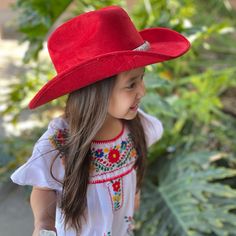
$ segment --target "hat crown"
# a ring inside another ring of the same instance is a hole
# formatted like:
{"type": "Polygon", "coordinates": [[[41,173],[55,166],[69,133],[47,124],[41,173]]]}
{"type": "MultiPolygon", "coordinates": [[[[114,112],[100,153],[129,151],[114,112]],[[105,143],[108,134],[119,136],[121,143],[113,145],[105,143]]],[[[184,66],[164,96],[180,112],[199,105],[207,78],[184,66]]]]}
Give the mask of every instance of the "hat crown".
{"type": "Polygon", "coordinates": [[[72,69],[74,66],[92,59],[95,57],[114,52],[121,51],[132,50],[143,44],[144,41],[135,27],[127,13],[121,7],[111,6],[113,7],[108,7],[95,11],[88,12],[78,16],[70,20],[63,24],[53,32],[48,41],[48,48],[53,64],[58,74],[68,70],[72,69]]]}

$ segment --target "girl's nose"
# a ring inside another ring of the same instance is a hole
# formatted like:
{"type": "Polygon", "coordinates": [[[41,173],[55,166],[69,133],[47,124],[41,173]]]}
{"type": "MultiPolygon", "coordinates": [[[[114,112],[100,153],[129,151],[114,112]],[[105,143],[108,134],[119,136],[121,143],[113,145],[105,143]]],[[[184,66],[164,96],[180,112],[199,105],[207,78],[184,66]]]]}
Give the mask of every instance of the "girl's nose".
{"type": "Polygon", "coordinates": [[[141,99],[144,95],[145,97],[146,91],[145,85],[143,80],[139,87],[138,92],[138,98],[141,99]]]}

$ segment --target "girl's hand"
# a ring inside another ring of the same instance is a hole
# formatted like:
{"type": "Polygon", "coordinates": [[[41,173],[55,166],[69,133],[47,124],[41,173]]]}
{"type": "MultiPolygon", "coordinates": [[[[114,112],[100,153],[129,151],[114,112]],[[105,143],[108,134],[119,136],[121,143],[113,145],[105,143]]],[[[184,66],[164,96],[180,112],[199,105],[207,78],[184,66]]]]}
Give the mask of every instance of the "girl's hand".
{"type": "Polygon", "coordinates": [[[40,229],[39,236],[56,236],[56,232],[49,230],[51,231],[47,230],[42,229],[41,231],[40,229]]]}
{"type": "Polygon", "coordinates": [[[134,210],[137,211],[138,211],[138,210],[140,206],[140,195],[141,191],[139,190],[137,194],[136,192],[135,199],[135,203],[134,210]]]}
{"type": "Polygon", "coordinates": [[[48,230],[41,228],[40,229],[36,228],[35,228],[32,236],[57,236],[56,229],[56,228],[48,230]]]}

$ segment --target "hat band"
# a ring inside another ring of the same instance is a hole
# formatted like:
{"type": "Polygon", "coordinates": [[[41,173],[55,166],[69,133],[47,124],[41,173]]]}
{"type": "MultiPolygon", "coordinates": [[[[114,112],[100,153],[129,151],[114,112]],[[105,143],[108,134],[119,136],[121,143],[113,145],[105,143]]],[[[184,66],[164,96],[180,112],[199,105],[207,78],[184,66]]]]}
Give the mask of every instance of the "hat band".
{"type": "Polygon", "coordinates": [[[143,44],[138,47],[132,50],[135,51],[146,51],[150,49],[150,43],[147,41],[146,40],[143,44]]]}

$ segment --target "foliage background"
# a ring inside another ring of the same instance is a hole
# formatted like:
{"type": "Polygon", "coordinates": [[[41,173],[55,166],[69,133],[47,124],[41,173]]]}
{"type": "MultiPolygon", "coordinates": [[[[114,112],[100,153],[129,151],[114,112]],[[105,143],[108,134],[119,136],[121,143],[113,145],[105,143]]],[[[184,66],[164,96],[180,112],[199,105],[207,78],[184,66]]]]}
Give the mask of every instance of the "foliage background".
{"type": "MultiPolygon", "coordinates": [[[[165,130],[162,140],[151,148],[148,159],[148,168],[142,194],[142,202],[140,211],[135,215],[136,221],[135,235],[183,236],[188,235],[236,235],[235,203],[236,199],[236,161],[235,156],[236,152],[235,111],[233,105],[236,97],[231,97],[227,94],[235,94],[236,89],[235,68],[236,51],[235,40],[235,12],[231,7],[230,2],[225,0],[161,0],[125,1],[105,0],[97,2],[93,1],[45,0],[18,0],[15,9],[20,12],[19,23],[19,30],[23,33],[22,41],[28,41],[29,47],[24,59],[27,73],[23,74],[18,83],[14,84],[8,96],[6,109],[2,112],[2,116],[11,114],[13,123],[17,124],[21,113],[26,110],[28,101],[39,88],[54,75],[53,66],[41,59],[40,54],[47,36],[58,23],[74,15],[90,10],[113,4],[127,8],[138,29],[160,26],[172,28],[186,35],[192,43],[191,51],[179,59],[148,67],[148,71],[145,79],[148,92],[142,104],[144,110],[162,120],[165,130]]],[[[4,155],[1,155],[0,172],[2,180],[8,178],[10,173],[19,165],[23,163],[30,154],[33,144],[43,131],[42,127],[34,130],[27,130],[19,137],[10,137],[1,144],[4,155]]],[[[38,109],[37,115],[45,125],[63,106],[64,98],[38,109]]]]}

